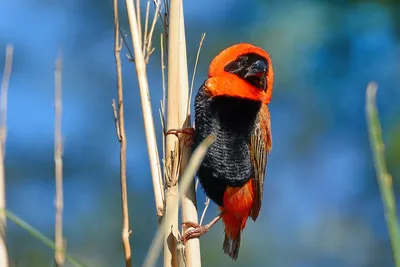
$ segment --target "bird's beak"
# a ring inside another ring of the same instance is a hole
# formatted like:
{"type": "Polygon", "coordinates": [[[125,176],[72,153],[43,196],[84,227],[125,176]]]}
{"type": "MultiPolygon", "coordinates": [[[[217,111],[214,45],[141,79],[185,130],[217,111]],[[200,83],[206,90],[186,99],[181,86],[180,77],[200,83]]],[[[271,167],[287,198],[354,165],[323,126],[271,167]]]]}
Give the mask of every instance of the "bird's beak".
{"type": "Polygon", "coordinates": [[[251,76],[255,77],[260,78],[264,76],[267,70],[267,65],[261,60],[257,60],[259,61],[254,62],[251,66],[247,68],[247,73],[246,73],[244,78],[253,77],[251,76]]]}

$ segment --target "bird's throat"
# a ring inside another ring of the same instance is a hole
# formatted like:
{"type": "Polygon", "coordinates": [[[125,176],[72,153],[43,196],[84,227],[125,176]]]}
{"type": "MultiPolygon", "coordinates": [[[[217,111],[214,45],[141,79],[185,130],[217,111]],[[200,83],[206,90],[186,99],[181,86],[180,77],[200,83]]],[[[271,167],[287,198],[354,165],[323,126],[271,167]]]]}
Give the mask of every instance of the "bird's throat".
{"type": "Polygon", "coordinates": [[[255,124],[256,117],[261,107],[261,102],[247,99],[244,99],[226,96],[219,96],[212,99],[212,112],[215,116],[219,122],[219,126],[228,131],[234,133],[246,133],[250,134],[255,124]]]}

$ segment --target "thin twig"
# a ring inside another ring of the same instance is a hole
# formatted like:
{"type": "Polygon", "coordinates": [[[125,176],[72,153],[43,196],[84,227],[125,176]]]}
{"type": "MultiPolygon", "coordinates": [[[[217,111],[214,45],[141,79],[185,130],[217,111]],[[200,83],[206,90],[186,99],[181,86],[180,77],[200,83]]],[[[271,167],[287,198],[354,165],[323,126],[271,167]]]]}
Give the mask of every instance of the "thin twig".
{"type": "Polygon", "coordinates": [[[55,126],[55,148],[54,152],[55,168],[56,190],[56,194],[55,207],[56,211],[55,224],[55,242],[56,246],[55,253],[55,261],[57,266],[63,266],[65,261],[65,244],[63,236],[63,209],[64,205],[63,198],[63,163],[62,156],[63,152],[62,135],[62,89],[62,56],[60,52],[55,65],[55,126]]]}
{"type": "Polygon", "coordinates": [[[196,58],[195,64],[192,77],[190,89],[189,94],[189,96],[187,108],[187,112],[189,115],[190,107],[190,101],[192,97],[192,95],[194,84],[195,77],[197,69],[198,63],[199,58],[201,50],[206,34],[207,33],[202,33],[198,49],[197,53],[196,58]]]}
{"type": "MultiPolygon", "coordinates": [[[[210,146],[214,143],[216,139],[216,135],[210,135],[200,144],[192,154],[185,171],[182,176],[180,180],[180,189],[178,197],[178,207],[182,197],[187,191],[204,157],[210,146]]],[[[158,258],[162,247],[163,241],[163,233],[162,229],[167,226],[168,219],[164,217],[159,228],[159,229],[154,237],[151,245],[149,249],[144,262],[143,267],[150,267],[155,266],[156,262],[158,258]]]]}
{"type": "Polygon", "coordinates": [[[202,225],[203,220],[205,216],[207,210],[209,206],[210,200],[210,198],[208,197],[206,197],[205,206],[202,214],[201,217],[199,224],[202,225]]]}
{"type": "Polygon", "coordinates": [[[150,5],[150,1],[148,0],[147,2],[146,9],[145,22],[145,26],[143,38],[143,55],[147,54],[146,53],[147,43],[147,35],[148,27],[149,13],[150,5]]]}
{"type": "MultiPolygon", "coordinates": [[[[6,210],[6,203],[5,176],[5,169],[4,162],[5,154],[6,132],[7,107],[8,91],[9,83],[12,69],[13,53],[13,45],[7,45],[6,50],[5,65],[1,87],[0,98],[0,164],[0,210],[6,210]]],[[[8,256],[6,244],[6,217],[4,213],[0,212],[0,261],[4,263],[4,267],[8,267],[8,256]]]]}
{"type": "MultiPolygon", "coordinates": [[[[161,63],[162,83],[162,93],[161,110],[162,124],[162,128],[163,132],[166,132],[166,128],[165,121],[166,117],[165,116],[166,93],[165,73],[164,53],[163,36],[162,32],[161,34],[160,42],[161,56],[161,63]]],[[[163,160],[165,157],[165,144],[166,140],[165,135],[162,135],[163,151],[163,160]]]]}
{"type": "Polygon", "coordinates": [[[388,173],[385,160],[384,147],[378,113],[376,106],[376,98],[377,84],[373,82],[370,82],[367,88],[366,107],[366,112],[368,124],[370,142],[374,160],[376,173],[384,208],[387,225],[392,248],[392,252],[395,266],[400,267],[400,231],[398,222],[395,198],[393,190],[393,183],[391,175],[388,173]]]}
{"type": "Polygon", "coordinates": [[[156,207],[156,214],[160,219],[164,213],[164,192],[161,175],[161,169],[155,133],[154,124],[151,105],[146,70],[146,66],[141,48],[140,36],[138,21],[139,21],[136,17],[135,7],[132,0],[125,0],[129,21],[132,40],[135,56],[135,64],[139,85],[142,108],[142,112],[144,120],[145,132],[146,139],[151,171],[156,207]]]}
{"type": "Polygon", "coordinates": [[[128,58],[129,60],[134,63],[135,62],[133,54],[126,40],[126,34],[123,33],[121,28],[119,28],[119,32],[121,36],[123,43],[127,49],[128,51],[128,55],[129,53],[128,58]]]}
{"type": "Polygon", "coordinates": [[[115,114],[117,113],[115,105],[115,101],[113,101],[114,118],[116,122],[117,136],[120,143],[120,181],[121,191],[122,213],[122,230],[121,234],[125,257],[125,267],[131,267],[131,250],[129,237],[131,233],[129,229],[129,216],[128,207],[126,173],[126,139],[124,117],[123,89],[122,80],[122,75],[120,53],[122,44],[120,44],[119,28],[118,5],[118,1],[114,0],[114,18],[115,28],[114,51],[114,55],[116,64],[117,82],[118,104],[118,116],[116,119],[115,114]]]}
{"type": "Polygon", "coordinates": [[[150,56],[154,50],[154,48],[152,48],[152,38],[155,27],[156,22],[158,17],[162,18],[159,16],[160,12],[159,11],[160,7],[159,0],[157,2],[154,0],[153,1],[155,4],[156,2],[156,9],[154,14],[152,23],[149,34],[148,34],[147,38],[148,44],[147,42],[146,54],[146,58],[145,60],[147,64],[150,56]]]}
{"type": "MultiPolygon", "coordinates": [[[[139,34],[138,39],[140,47],[142,46],[142,30],[141,17],[141,13],[140,0],[136,0],[136,10],[137,14],[136,15],[137,21],[136,21],[138,33],[139,34]]],[[[134,5],[132,0],[132,6],[134,5]]]]}
{"type": "Polygon", "coordinates": [[[152,0],[156,7],[156,14],[157,12],[160,19],[161,24],[164,25],[163,17],[161,13],[162,10],[160,6],[161,2],[160,4],[160,0],[152,0]]]}

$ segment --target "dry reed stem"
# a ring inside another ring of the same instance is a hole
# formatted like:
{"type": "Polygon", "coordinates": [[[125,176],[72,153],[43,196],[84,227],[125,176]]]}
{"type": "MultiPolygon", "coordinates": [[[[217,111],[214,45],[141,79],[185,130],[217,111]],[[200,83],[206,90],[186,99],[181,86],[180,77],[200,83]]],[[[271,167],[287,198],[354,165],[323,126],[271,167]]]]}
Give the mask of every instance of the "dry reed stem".
{"type": "Polygon", "coordinates": [[[0,162],[0,212],[0,233],[0,267],[7,267],[9,263],[8,260],[8,256],[6,244],[6,215],[4,211],[6,210],[6,200],[5,193],[6,195],[5,184],[5,169],[4,162],[5,154],[6,132],[7,107],[8,91],[9,83],[12,69],[13,51],[13,45],[7,45],[6,49],[5,66],[2,80],[0,96],[0,162]]]}
{"type": "MultiPolygon", "coordinates": [[[[180,79],[181,71],[185,71],[181,64],[181,48],[179,34],[180,36],[180,10],[182,7],[181,0],[170,0],[170,9],[168,14],[169,18],[169,26],[165,33],[168,34],[168,68],[167,109],[167,121],[166,119],[167,130],[172,129],[179,129],[183,127],[185,120],[182,115],[180,97],[183,84],[180,82],[184,79],[180,79]]],[[[180,159],[180,143],[174,135],[166,135],[166,141],[165,174],[166,196],[165,198],[166,202],[166,220],[164,246],[164,267],[178,267],[178,262],[176,245],[176,240],[172,233],[177,232],[178,226],[178,179],[180,159]]]]}
{"type": "Polygon", "coordinates": [[[154,48],[152,48],[152,38],[154,31],[156,22],[158,17],[159,17],[160,11],[160,5],[159,0],[157,1],[153,0],[156,6],[156,8],[151,26],[150,31],[147,35],[146,39],[147,39],[146,58],[145,60],[147,64],[150,56],[154,50],[154,48]]]}
{"type": "Polygon", "coordinates": [[[56,266],[63,266],[65,261],[65,244],[63,236],[63,209],[64,205],[63,198],[63,162],[62,157],[63,153],[62,134],[62,56],[60,51],[57,59],[56,60],[54,77],[55,75],[55,148],[54,152],[55,168],[55,178],[56,188],[55,207],[56,211],[55,220],[55,243],[56,247],[55,252],[55,260],[56,266]]]}
{"type": "Polygon", "coordinates": [[[114,25],[115,23],[114,55],[116,64],[117,82],[118,106],[118,117],[117,114],[117,109],[114,100],[113,103],[114,117],[116,125],[117,137],[120,144],[120,181],[121,191],[122,213],[122,230],[121,234],[125,257],[125,267],[131,267],[131,250],[129,237],[131,233],[129,229],[129,217],[127,193],[126,170],[126,140],[124,116],[123,90],[122,79],[122,75],[120,53],[122,46],[119,34],[119,24],[118,5],[118,1],[114,0],[114,25]]]}
{"type": "MultiPolygon", "coordinates": [[[[138,26],[138,37],[139,45],[142,46],[142,37],[141,20],[141,12],[140,1],[142,0],[136,0],[136,16],[137,20],[136,22],[138,26]]],[[[132,0],[132,4],[134,7],[133,0],[132,0]]]]}
{"type": "MultiPolygon", "coordinates": [[[[216,136],[212,134],[205,139],[196,149],[192,154],[192,155],[186,169],[181,178],[180,183],[180,191],[178,197],[178,209],[179,207],[179,201],[189,188],[190,185],[205,155],[209,148],[216,140],[216,136]]],[[[143,267],[154,267],[158,258],[163,244],[164,230],[167,226],[168,220],[166,216],[164,216],[159,228],[152,241],[152,243],[149,249],[144,262],[143,267]]]]}
{"type": "MultiPolygon", "coordinates": [[[[193,180],[186,195],[182,200],[182,221],[189,221],[198,222],[198,217],[196,195],[196,190],[195,181],[193,180]]],[[[201,266],[201,262],[200,247],[199,239],[191,239],[186,244],[185,257],[187,266],[193,267],[196,266],[201,266]]],[[[190,101],[191,101],[194,82],[199,57],[202,45],[205,37],[205,33],[203,33],[200,41],[197,53],[196,58],[194,69],[192,76],[191,86],[189,92],[189,96],[185,102],[188,90],[184,89],[186,93],[181,95],[182,107],[180,107],[184,110],[186,104],[187,123],[184,127],[188,127],[190,122],[190,101]]],[[[187,148],[183,153],[181,167],[181,171],[184,169],[187,161],[190,156],[191,149],[187,148]]],[[[184,25],[180,28],[183,32],[182,36],[184,36],[184,25]]],[[[185,65],[185,69],[187,69],[187,65],[185,65]]],[[[186,73],[186,80],[187,78],[187,71],[186,73]]],[[[186,231],[190,229],[185,229],[186,231]]],[[[184,43],[183,41],[180,43],[184,43]]],[[[186,49],[185,52],[186,55],[186,49]]]]}
{"type": "MultiPolygon", "coordinates": [[[[149,13],[150,5],[150,1],[147,1],[146,9],[145,22],[145,26],[143,40],[143,50],[142,52],[144,56],[146,54],[147,42],[147,35],[148,27],[149,13]]],[[[140,26],[140,23],[139,24],[140,26]]]]}
{"type": "MultiPolygon", "coordinates": [[[[185,27],[182,1],[180,1],[179,10],[179,67],[179,86],[180,84],[179,93],[179,120],[181,127],[191,127],[190,116],[190,103],[188,77],[186,43],[185,32],[185,27]]],[[[198,221],[198,215],[194,179],[192,179],[188,190],[183,194],[182,201],[182,221],[191,221],[197,223],[198,221]]],[[[201,267],[200,243],[198,238],[189,240],[185,244],[185,250],[186,266],[191,267],[201,267]]],[[[185,146],[181,141],[182,152],[182,156],[180,164],[180,174],[182,175],[190,158],[191,150],[191,146],[185,146]]],[[[173,38],[170,35],[170,40],[173,38]]],[[[189,228],[184,230],[189,230],[189,228]]]]}
{"type": "Polygon", "coordinates": [[[139,86],[142,106],[142,110],[144,121],[145,132],[150,164],[156,207],[156,214],[160,219],[164,214],[164,190],[161,175],[161,169],[155,134],[154,124],[151,106],[148,84],[146,70],[146,66],[143,53],[142,54],[141,43],[140,24],[138,24],[139,19],[137,19],[136,14],[135,7],[132,0],[125,0],[127,10],[135,58],[135,63],[139,86]]]}

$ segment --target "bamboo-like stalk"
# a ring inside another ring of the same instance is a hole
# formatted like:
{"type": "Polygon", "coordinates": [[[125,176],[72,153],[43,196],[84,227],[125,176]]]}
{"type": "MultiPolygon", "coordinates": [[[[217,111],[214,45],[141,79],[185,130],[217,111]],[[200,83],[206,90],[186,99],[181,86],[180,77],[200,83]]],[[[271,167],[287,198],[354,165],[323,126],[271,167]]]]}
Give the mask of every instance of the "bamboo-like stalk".
{"type": "Polygon", "coordinates": [[[377,83],[372,82],[367,86],[366,105],[366,111],[369,133],[370,142],[374,160],[376,173],[384,208],[386,221],[389,233],[389,236],[392,248],[393,259],[396,267],[400,267],[400,232],[397,214],[395,198],[393,188],[392,176],[388,173],[385,160],[384,147],[378,113],[376,106],[376,99],[377,83]]]}
{"type": "MultiPolygon", "coordinates": [[[[179,42],[179,67],[178,65],[179,73],[179,120],[181,127],[185,128],[191,126],[190,113],[190,109],[188,108],[190,105],[188,80],[187,59],[185,29],[183,9],[183,5],[182,1],[179,1],[179,34],[178,38],[179,42]]],[[[194,179],[192,179],[188,190],[183,194],[182,201],[182,221],[190,221],[198,223],[198,215],[194,179]]],[[[200,243],[198,238],[189,240],[185,244],[185,249],[186,267],[201,267],[200,243]]],[[[182,142],[180,147],[183,147],[180,165],[180,174],[182,175],[189,160],[192,148],[186,143],[182,142]]],[[[170,35],[170,40],[173,38],[170,35]]],[[[185,229],[186,231],[190,229],[185,229]]]]}
{"type": "MultiPolygon", "coordinates": [[[[182,65],[180,38],[180,20],[182,4],[182,0],[170,0],[168,38],[168,73],[167,104],[167,117],[166,122],[167,130],[172,129],[181,129],[185,123],[185,118],[182,116],[180,96],[181,98],[181,90],[184,90],[184,85],[180,77],[185,70],[182,65]]],[[[178,262],[177,256],[176,239],[172,234],[178,232],[178,179],[180,159],[179,140],[173,135],[166,135],[165,179],[166,191],[165,203],[166,207],[166,221],[164,247],[164,267],[178,267],[178,262]]]]}
{"type": "Polygon", "coordinates": [[[120,143],[120,179],[121,191],[122,213],[122,219],[123,221],[121,234],[125,257],[125,267],[131,267],[131,250],[129,237],[131,233],[129,227],[129,217],[127,193],[126,170],[126,143],[125,124],[124,111],[123,94],[122,75],[120,53],[122,45],[119,34],[118,0],[114,0],[114,27],[115,25],[114,55],[116,64],[117,82],[118,106],[118,116],[117,113],[117,109],[114,100],[113,105],[115,124],[118,139],[120,143]]]}
{"type": "Polygon", "coordinates": [[[137,22],[135,7],[132,0],[125,0],[129,22],[131,35],[134,50],[136,71],[139,85],[142,109],[147,146],[149,158],[152,177],[153,188],[156,206],[156,214],[160,219],[164,214],[164,190],[162,182],[161,170],[159,156],[156,139],[152,112],[147,77],[146,70],[146,66],[143,53],[142,53],[139,29],[140,27],[137,22]]]}
{"type": "Polygon", "coordinates": [[[55,64],[55,135],[55,148],[54,152],[55,168],[56,192],[55,207],[56,211],[55,222],[55,242],[56,246],[55,253],[55,260],[56,266],[63,266],[65,261],[65,250],[63,234],[63,209],[64,205],[63,200],[63,165],[62,156],[63,152],[62,135],[62,127],[61,129],[62,121],[62,56],[60,52],[55,64]]]}
{"type": "MultiPolygon", "coordinates": [[[[193,153],[181,178],[180,183],[180,192],[178,196],[178,209],[179,207],[179,200],[181,200],[183,196],[188,189],[194,177],[210,146],[215,142],[216,138],[215,134],[211,134],[199,145],[193,153]]],[[[160,226],[152,242],[150,249],[149,249],[144,262],[143,267],[154,267],[159,256],[160,251],[163,244],[164,229],[167,227],[168,223],[167,216],[164,216],[160,226]]]]}
{"type": "Polygon", "coordinates": [[[12,67],[13,53],[13,45],[7,45],[6,50],[6,55],[5,66],[2,80],[0,96],[0,162],[0,259],[1,267],[7,267],[9,263],[6,242],[6,216],[5,212],[6,208],[5,185],[5,172],[4,161],[5,153],[6,131],[7,107],[8,92],[8,88],[11,74],[12,67]]]}

